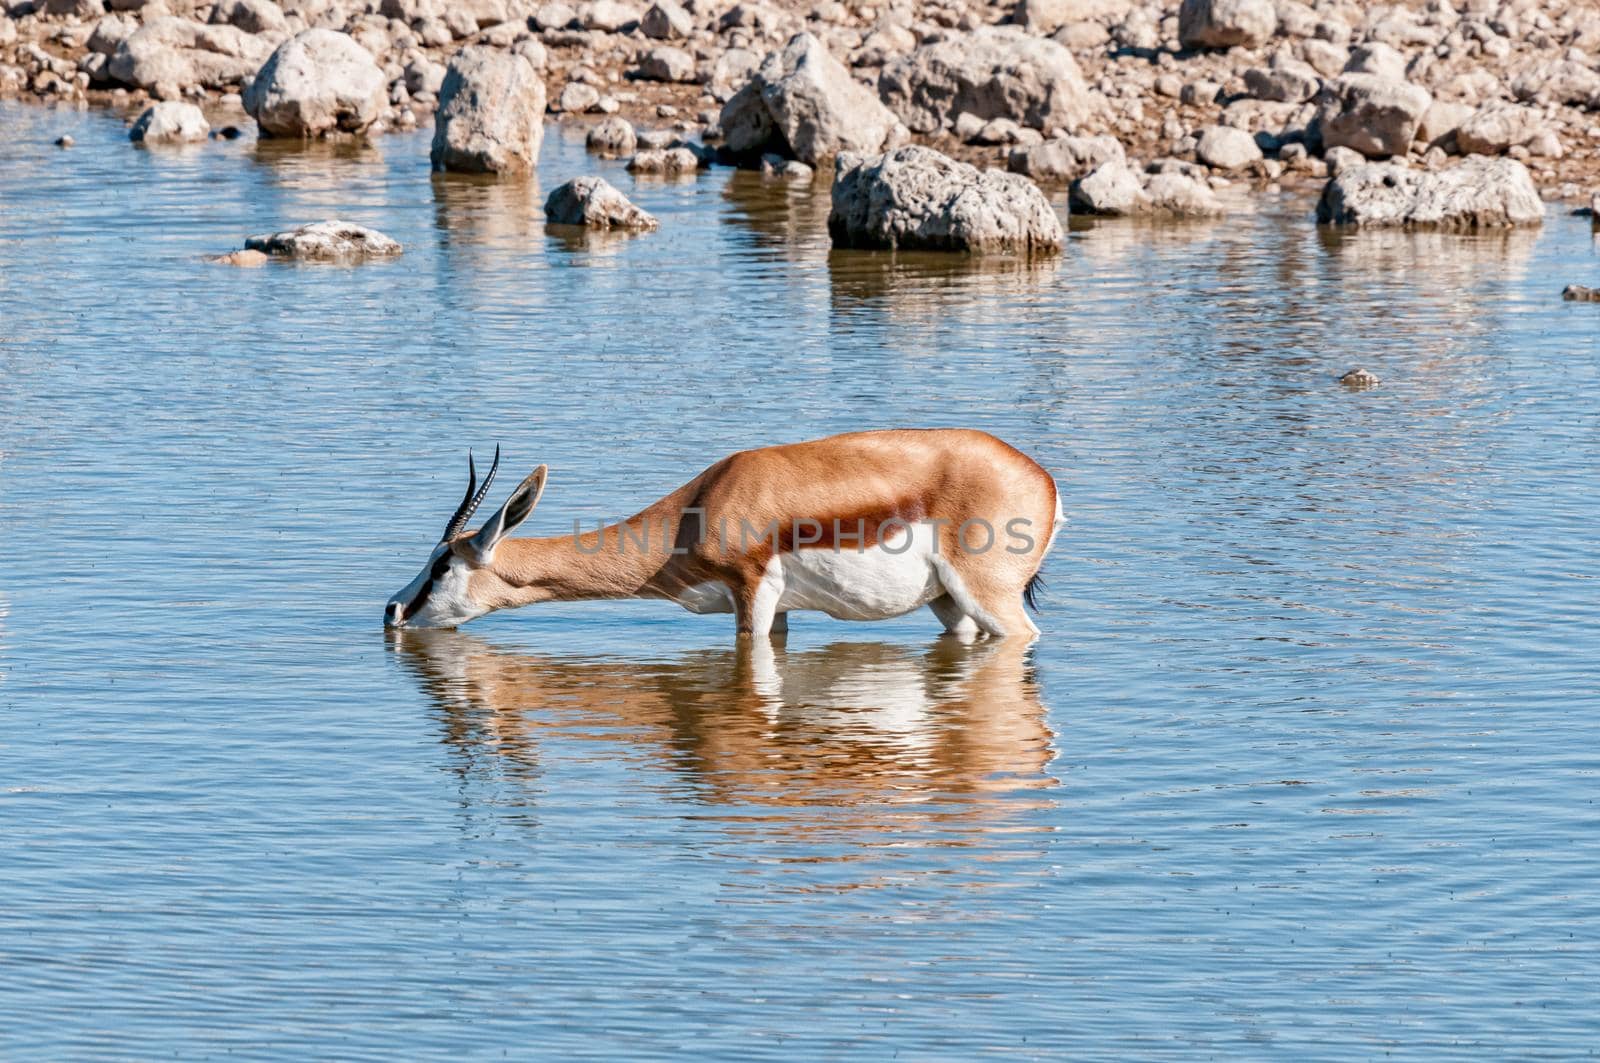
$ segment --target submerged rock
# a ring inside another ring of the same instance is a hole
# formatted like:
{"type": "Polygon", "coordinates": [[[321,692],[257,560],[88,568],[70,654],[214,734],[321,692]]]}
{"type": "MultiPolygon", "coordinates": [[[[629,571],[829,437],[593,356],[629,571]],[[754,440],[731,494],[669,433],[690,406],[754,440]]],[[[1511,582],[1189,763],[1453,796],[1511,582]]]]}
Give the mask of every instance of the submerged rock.
{"type": "Polygon", "coordinates": [[[547,199],[544,208],[547,219],[554,224],[577,225],[606,229],[651,230],[659,228],[657,219],[632,203],[618,190],[597,175],[575,178],[556,188],[547,199]]]}
{"type": "Polygon", "coordinates": [[[1365,389],[1375,386],[1380,382],[1380,378],[1375,374],[1364,368],[1356,368],[1348,371],[1339,377],[1339,383],[1349,388],[1356,389],[1365,389]]]}
{"type": "Polygon", "coordinates": [[[205,260],[213,264],[241,267],[254,267],[262,265],[269,261],[269,256],[262,251],[251,249],[243,249],[220,255],[210,256],[205,260]]]}
{"type": "Polygon", "coordinates": [[[1032,129],[1075,128],[1102,110],[1105,101],[1088,87],[1071,52],[1053,40],[1028,36],[1011,27],[985,27],[966,34],[951,34],[885,66],[880,76],[879,91],[884,101],[913,132],[932,133],[952,124],[964,112],[985,120],[1004,116],[1032,129]]]}
{"type": "Polygon", "coordinates": [[[926,147],[908,146],[877,157],[841,156],[837,161],[828,226],[835,247],[993,252],[1053,253],[1060,250],[1064,235],[1058,217],[1038,187],[1022,176],[994,171],[981,171],[926,147]]]}
{"type": "Polygon", "coordinates": [[[631,172],[645,174],[675,174],[692,173],[700,169],[701,159],[695,152],[685,147],[663,149],[647,149],[636,153],[626,164],[626,169],[631,172]]]}
{"type": "Polygon", "coordinates": [[[767,154],[762,157],[761,169],[764,176],[778,178],[812,180],[816,171],[812,167],[804,163],[773,154],[767,154]]]}
{"type": "Polygon", "coordinates": [[[546,93],[542,77],[524,57],[481,46],[470,46],[459,50],[450,62],[440,91],[430,158],[435,169],[474,172],[509,173],[526,172],[536,167],[542,143],[546,93]]]}
{"type": "Polygon", "coordinates": [[[899,138],[897,117],[831,55],[814,34],[800,33],[791,38],[785,48],[768,56],[748,83],[724,105],[719,122],[727,149],[738,156],[771,152],[814,164],[845,151],[875,153],[893,145],[899,138]]]}
{"type": "Polygon", "coordinates": [[[398,242],[380,232],[357,224],[339,220],[330,220],[300,226],[294,229],[248,237],[245,249],[272,255],[303,260],[348,260],[399,255],[403,249],[398,242]]]}
{"type": "Polygon", "coordinates": [[[1562,293],[1563,299],[1569,301],[1593,301],[1600,302],[1600,289],[1573,284],[1566,287],[1562,293]]]}
{"type": "Polygon", "coordinates": [[[135,142],[148,144],[193,142],[207,139],[210,127],[203,114],[195,104],[176,101],[162,101],[151,106],[142,113],[129,131],[129,139],[135,142]]]}
{"type": "Polygon", "coordinates": [[[619,116],[608,116],[588,132],[586,139],[586,146],[588,150],[607,157],[624,157],[632,155],[637,148],[638,138],[633,126],[625,119],[619,116]]]}
{"type": "Polygon", "coordinates": [[[312,138],[336,132],[363,133],[385,112],[387,80],[372,55],[349,35],[328,29],[310,29],[281,44],[273,53],[243,94],[244,109],[256,120],[264,136],[312,138]]]}
{"type": "Polygon", "coordinates": [[[1421,227],[1455,229],[1493,228],[1542,224],[1544,205],[1525,166],[1512,159],[1474,156],[1449,169],[1433,172],[1409,169],[1393,163],[1369,163],[1344,170],[1326,184],[1317,208],[1318,221],[1329,224],[1380,227],[1421,227]]]}

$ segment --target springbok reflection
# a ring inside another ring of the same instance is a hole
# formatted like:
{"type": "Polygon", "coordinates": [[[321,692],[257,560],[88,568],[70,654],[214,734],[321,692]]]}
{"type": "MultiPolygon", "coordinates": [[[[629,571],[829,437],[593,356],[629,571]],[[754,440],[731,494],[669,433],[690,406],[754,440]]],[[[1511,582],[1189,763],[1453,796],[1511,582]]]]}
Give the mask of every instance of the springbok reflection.
{"type": "Polygon", "coordinates": [[[391,646],[438,707],[446,740],[470,766],[487,754],[504,759],[507,776],[536,777],[543,755],[594,755],[595,743],[622,743],[628,757],[668,769],[683,781],[683,796],[714,805],[763,807],[752,828],[807,836],[894,832],[902,844],[908,830],[950,831],[941,843],[958,844],[975,829],[997,828],[1023,810],[1044,806],[1053,742],[1024,643],[1017,639],[966,644],[948,635],[924,649],[874,642],[842,642],[794,653],[761,639],[729,650],[696,651],[665,662],[513,653],[457,631],[401,630],[390,632],[391,646]]]}

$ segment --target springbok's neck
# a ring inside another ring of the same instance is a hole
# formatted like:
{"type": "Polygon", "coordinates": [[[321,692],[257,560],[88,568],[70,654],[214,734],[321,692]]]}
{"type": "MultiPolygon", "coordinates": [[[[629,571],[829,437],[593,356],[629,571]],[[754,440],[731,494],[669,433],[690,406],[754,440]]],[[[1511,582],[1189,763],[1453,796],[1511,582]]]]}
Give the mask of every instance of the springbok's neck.
{"type": "Polygon", "coordinates": [[[618,599],[652,596],[650,581],[671,556],[678,529],[678,508],[658,505],[624,521],[575,535],[505,540],[496,548],[492,570],[511,589],[515,599],[505,605],[515,606],[553,600],[564,601],[618,599]]]}

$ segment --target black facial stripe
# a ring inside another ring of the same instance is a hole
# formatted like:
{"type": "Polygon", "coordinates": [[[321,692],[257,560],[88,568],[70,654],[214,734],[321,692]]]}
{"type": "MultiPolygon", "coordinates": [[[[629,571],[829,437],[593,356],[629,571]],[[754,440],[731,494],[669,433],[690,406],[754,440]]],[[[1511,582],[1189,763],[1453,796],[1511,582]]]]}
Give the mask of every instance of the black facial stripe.
{"type": "Polygon", "coordinates": [[[400,619],[401,621],[421,611],[428,599],[434,582],[442,578],[448,567],[452,557],[451,553],[447,549],[434,563],[425,582],[412,602],[404,607],[400,619]]]}

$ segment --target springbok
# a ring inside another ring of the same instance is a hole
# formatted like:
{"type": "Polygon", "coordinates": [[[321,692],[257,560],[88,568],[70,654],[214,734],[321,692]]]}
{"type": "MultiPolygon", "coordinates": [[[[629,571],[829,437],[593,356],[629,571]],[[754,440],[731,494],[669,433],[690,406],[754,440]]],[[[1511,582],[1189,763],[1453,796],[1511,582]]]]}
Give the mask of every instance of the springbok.
{"type": "Polygon", "coordinates": [[[463,531],[490,488],[500,455],[479,487],[469,454],[469,488],[419,575],[388,602],[384,620],[390,627],[455,627],[492,611],[540,602],[639,598],[668,599],[695,613],[733,613],[740,637],[787,631],[787,612],[816,609],[840,620],[883,620],[928,605],[950,633],[1034,637],[1039,632],[1028,616],[1043,559],[1064,519],[1054,480],[1038,463],[991,435],[973,430],[887,430],[855,433],[734,453],[627,520],[572,535],[521,539],[508,538],[532,513],[546,485],[548,467],[539,465],[479,530],[463,531]]]}

